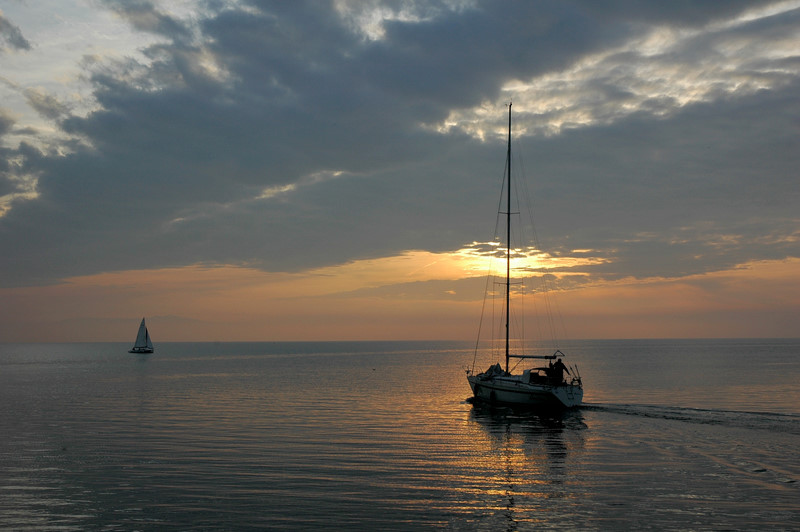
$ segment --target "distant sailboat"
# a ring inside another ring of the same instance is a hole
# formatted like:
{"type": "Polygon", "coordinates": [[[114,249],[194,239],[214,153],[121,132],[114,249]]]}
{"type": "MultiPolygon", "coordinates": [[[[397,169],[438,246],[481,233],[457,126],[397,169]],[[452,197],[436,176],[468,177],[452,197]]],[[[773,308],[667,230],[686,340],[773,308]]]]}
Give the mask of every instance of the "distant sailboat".
{"type": "Polygon", "coordinates": [[[134,346],[129,351],[129,353],[154,353],[154,348],[145,323],[145,318],[143,318],[139,327],[134,346]]]}

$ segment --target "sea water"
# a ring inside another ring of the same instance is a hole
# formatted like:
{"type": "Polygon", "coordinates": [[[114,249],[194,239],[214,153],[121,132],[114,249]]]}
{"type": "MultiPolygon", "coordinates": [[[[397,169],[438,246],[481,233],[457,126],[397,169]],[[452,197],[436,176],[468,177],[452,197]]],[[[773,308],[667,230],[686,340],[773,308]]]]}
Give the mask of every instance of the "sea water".
{"type": "MultiPolygon", "coordinates": [[[[800,529],[800,340],[651,340],[645,341],[580,341],[560,346],[583,377],[586,407],[563,413],[538,413],[472,405],[463,367],[472,364],[473,354],[468,344],[441,342],[278,343],[159,343],[153,355],[127,354],[128,344],[0,344],[0,530],[186,530],[190,529],[363,530],[643,530],[800,529]]],[[[494,362],[478,357],[479,367],[494,362]]]]}

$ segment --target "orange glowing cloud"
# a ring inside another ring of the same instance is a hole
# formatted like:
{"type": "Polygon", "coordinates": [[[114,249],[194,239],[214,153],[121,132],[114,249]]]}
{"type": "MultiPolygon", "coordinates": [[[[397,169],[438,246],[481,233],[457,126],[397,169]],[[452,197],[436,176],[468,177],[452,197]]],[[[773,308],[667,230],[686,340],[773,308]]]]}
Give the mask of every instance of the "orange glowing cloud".
{"type": "MultiPolygon", "coordinates": [[[[479,261],[468,252],[444,253],[413,251],[394,257],[364,260],[297,273],[273,273],[237,266],[199,266],[110,273],[74,278],[55,286],[5,289],[1,291],[0,332],[4,341],[127,341],[141,316],[147,316],[154,339],[164,341],[351,339],[474,339],[482,293],[458,301],[442,285],[475,276],[479,261]],[[410,292],[403,298],[371,289],[415,282],[421,291],[427,289],[426,281],[441,281],[430,294],[410,292]]],[[[554,293],[570,338],[789,336],[796,334],[796,316],[800,314],[800,259],[748,263],[735,269],[673,279],[626,280],[590,283],[580,288],[554,293]]]]}

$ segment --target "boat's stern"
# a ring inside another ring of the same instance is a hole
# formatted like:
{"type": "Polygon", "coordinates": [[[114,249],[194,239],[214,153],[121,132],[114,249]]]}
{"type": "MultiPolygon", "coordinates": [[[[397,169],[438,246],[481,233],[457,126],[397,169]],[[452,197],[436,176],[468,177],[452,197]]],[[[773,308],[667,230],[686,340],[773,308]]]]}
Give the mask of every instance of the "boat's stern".
{"type": "Polygon", "coordinates": [[[564,386],[557,386],[552,389],[552,394],[567,408],[571,408],[579,406],[582,404],[583,394],[583,388],[579,385],[569,384],[564,386]]]}

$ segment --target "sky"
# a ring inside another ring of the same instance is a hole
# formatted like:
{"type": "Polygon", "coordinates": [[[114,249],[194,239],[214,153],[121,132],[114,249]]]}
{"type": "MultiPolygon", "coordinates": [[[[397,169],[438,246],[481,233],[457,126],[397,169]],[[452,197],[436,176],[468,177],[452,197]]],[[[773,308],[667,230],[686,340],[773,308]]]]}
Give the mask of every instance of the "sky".
{"type": "Polygon", "coordinates": [[[0,342],[133,341],[141,316],[146,316],[154,341],[474,339],[483,299],[487,241],[491,242],[504,169],[508,102],[514,111],[514,163],[534,199],[538,248],[527,253],[536,266],[532,281],[547,274],[567,338],[797,337],[800,325],[800,1],[543,0],[538,2],[461,0],[415,1],[350,0],[274,2],[247,0],[5,0],[0,3],[0,342]]]}

